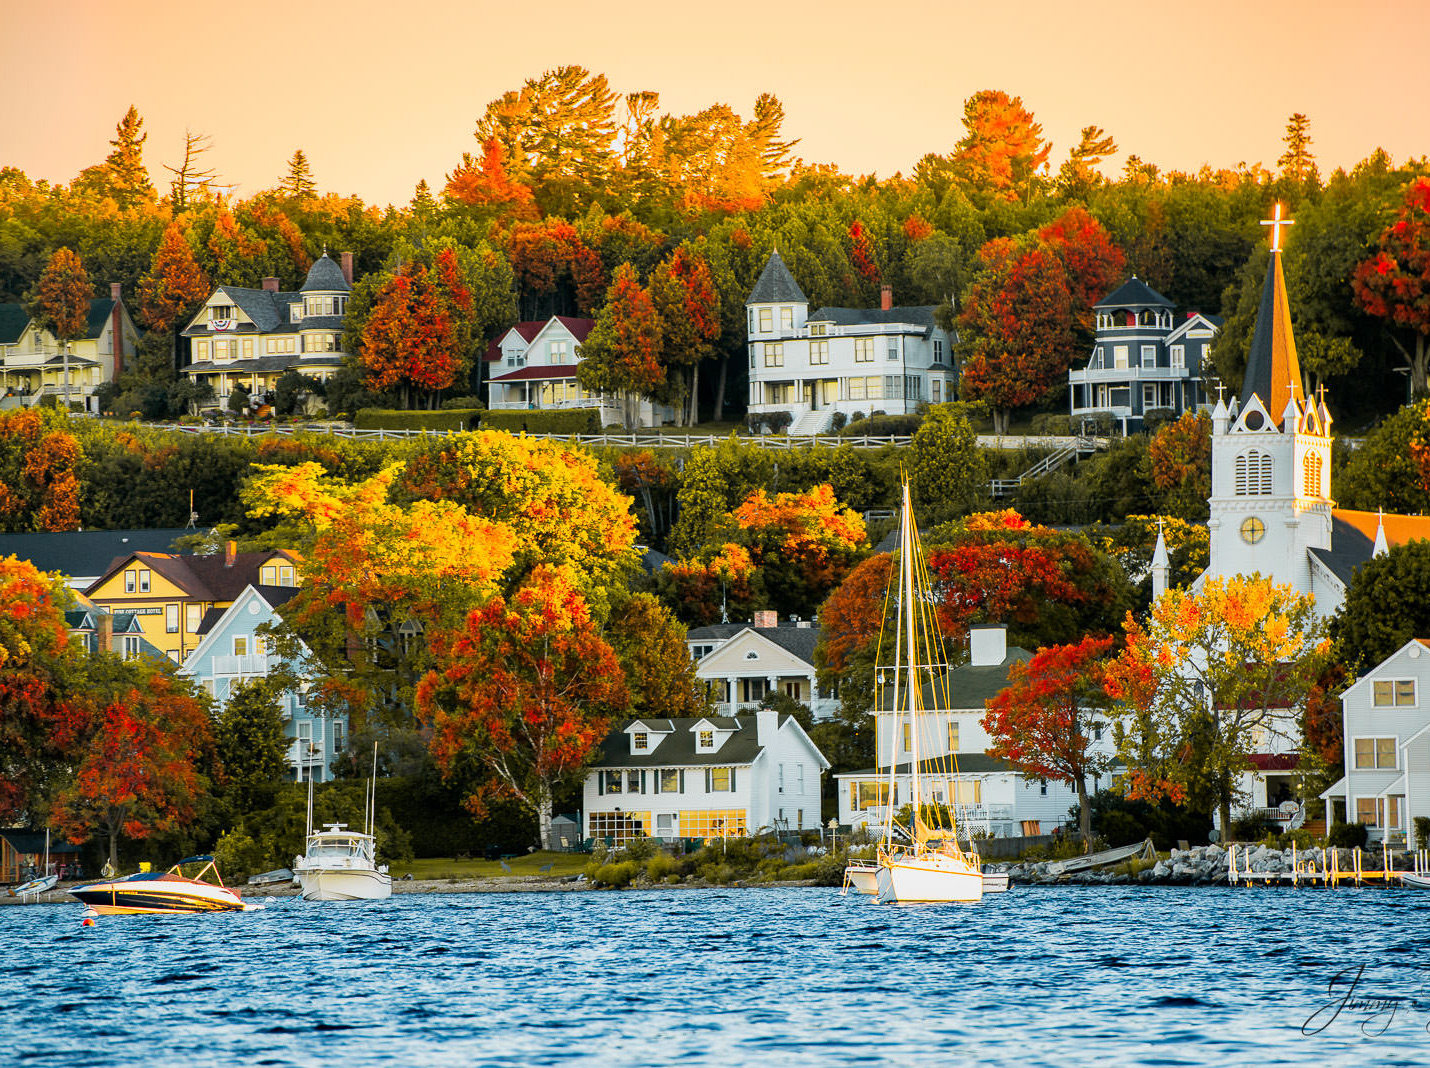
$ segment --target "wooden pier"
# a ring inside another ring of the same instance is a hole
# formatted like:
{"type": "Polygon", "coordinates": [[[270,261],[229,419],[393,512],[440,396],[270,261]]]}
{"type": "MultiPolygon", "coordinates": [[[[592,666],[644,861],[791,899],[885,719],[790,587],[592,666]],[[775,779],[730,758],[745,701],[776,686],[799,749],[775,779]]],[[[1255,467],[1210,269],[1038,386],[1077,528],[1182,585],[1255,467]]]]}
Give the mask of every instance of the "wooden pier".
{"type": "Polygon", "coordinates": [[[1339,887],[1344,885],[1363,886],[1367,885],[1398,886],[1404,885],[1402,877],[1408,874],[1430,879],[1430,850],[1417,850],[1414,855],[1414,868],[1409,871],[1397,870],[1392,863],[1393,852],[1383,843],[1379,855],[1356,848],[1352,852],[1352,864],[1344,869],[1340,865],[1340,850],[1329,848],[1322,850],[1320,858],[1299,853],[1293,843],[1293,862],[1290,870],[1256,872],[1251,870],[1250,856],[1254,847],[1233,845],[1228,850],[1228,883],[1233,886],[1276,885],[1339,887]],[[1367,866],[1377,860],[1381,863],[1378,868],[1367,866]]]}

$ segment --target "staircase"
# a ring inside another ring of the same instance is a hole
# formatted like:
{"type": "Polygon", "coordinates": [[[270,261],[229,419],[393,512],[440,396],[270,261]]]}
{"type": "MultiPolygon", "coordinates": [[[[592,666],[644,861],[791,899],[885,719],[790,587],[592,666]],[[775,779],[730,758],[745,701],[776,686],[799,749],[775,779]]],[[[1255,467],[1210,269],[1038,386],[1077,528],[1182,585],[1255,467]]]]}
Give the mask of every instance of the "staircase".
{"type": "Polygon", "coordinates": [[[787,431],[789,436],[812,436],[821,434],[828,430],[834,412],[828,409],[821,409],[803,413],[791,424],[787,431]]]}
{"type": "Polygon", "coordinates": [[[1107,446],[1105,442],[1095,438],[1077,437],[1072,444],[1059,449],[1044,457],[1015,479],[995,479],[990,482],[991,494],[995,499],[1014,495],[1023,484],[1056,470],[1070,461],[1075,462],[1085,455],[1089,455],[1107,446]]]}

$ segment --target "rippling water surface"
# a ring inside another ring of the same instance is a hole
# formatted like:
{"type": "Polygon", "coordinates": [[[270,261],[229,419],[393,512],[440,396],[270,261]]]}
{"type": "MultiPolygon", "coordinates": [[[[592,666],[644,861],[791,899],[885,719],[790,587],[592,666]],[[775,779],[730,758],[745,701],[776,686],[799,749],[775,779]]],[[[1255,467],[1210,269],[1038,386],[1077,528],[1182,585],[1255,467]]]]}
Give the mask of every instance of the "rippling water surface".
{"type": "Polygon", "coordinates": [[[0,1062],[33,1065],[304,1064],[770,1064],[901,1063],[1116,1064],[1423,1064],[1430,1060],[1430,894],[1376,891],[1095,888],[1018,888],[974,906],[885,907],[823,889],[398,896],[387,902],[340,904],[283,899],[256,913],[185,917],[105,917],[83,929],[78,905],[0,908],[0,1062]],[[1403,997],[1390,1008],[1358,1002],[1403,997]]]}

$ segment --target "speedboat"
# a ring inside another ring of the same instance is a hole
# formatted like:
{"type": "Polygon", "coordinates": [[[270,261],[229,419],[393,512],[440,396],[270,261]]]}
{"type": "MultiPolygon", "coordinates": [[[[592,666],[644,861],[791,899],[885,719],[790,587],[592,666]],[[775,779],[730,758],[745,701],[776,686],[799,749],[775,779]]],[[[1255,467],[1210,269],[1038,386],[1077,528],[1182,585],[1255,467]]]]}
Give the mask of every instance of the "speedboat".
{"type": "Polygon", "coordinates": [[[244,911],[262,906],[246,906],[236,890],[223,885],[212,856],[186,857],[165,872],[142,872],[70,888],[67,892],[100,914],[183,914],[226,911],[244,911]],[[195,877],[184,876],[181,868],[190,864],[203,864],[195,877]],[[203,878],[212,872],[212,882],[203,878]]]}
{"type": "Polygon", "coordinates": [[[308,835],[305,855],[295,858],[292,875],[301,888],[301,897],[306,900],[375,900],[389,898],[393,889],[387,865],[377,865],[375,861],[375,838],[371,835],[348,830],[345,824],[335,823],[308,835]]]}

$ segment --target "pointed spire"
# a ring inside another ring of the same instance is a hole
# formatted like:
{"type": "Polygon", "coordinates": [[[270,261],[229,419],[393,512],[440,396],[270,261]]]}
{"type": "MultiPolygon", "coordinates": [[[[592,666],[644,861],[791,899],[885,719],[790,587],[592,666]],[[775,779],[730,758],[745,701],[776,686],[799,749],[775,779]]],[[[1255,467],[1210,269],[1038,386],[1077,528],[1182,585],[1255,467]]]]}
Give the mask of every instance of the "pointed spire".
{"type": "Polygon", "coordinates": [[[777,250],[772,253],[747,300],[746,304],[779,303],[798,303],[807,304],[808,300],[782,259],[777,250]]]}
{"type": "Polygon", "coordinates": [[[1280,227],[1291,224],[1290,220],[1281,219],[1279,202],[1273,219],[1264,224],[1273,226],[1273,245],[1247,361],[1246,375],[1241,396],[1243,407],[1252,395],[1258,395],[1268,413],[1285,412],[1289,400],[1294,399],[1299,406],[1305,402],[1281,260],[1280,227]]]}
{"type": "Polygon", "coordinates": [[[1388,544],[1383,523],[1383,510],[1379,508],[1377,513],[1378,519],[1377,530],[1373,548],[1372,557],[1373,558],[1388,554],[1388,544]]]}
{"type": "Polygon", "coordinates": [[[1166,592],[1169,584],[1170,570],[1169,556],[1164,537],[1164,521],[1159,517],[1158,522],[1158,536],[1151,562],[1150,568],[1152,580],[1152,595],[1154,601],[1166,592]]]}
{"type": "Polygon", "coordinates": [[[1317,393],[1318,399],[1318,412],[1322,434],[1329,436],[1332,423],[1332,418],[1326,405],[1325,400],[1325,387],[1322,383],[1318,389],[1317,393]]]}
{"type": "Polygon", "coordinates": [[[1225,403],[1224,395],[1225,389],[1224,385],[1218,382],[1217,387],[1217,402],[1211,414],[1213,426],[1213,432],[1218,434],[1225,433],[1230,419],[1230,413],[1225,403]]]}

